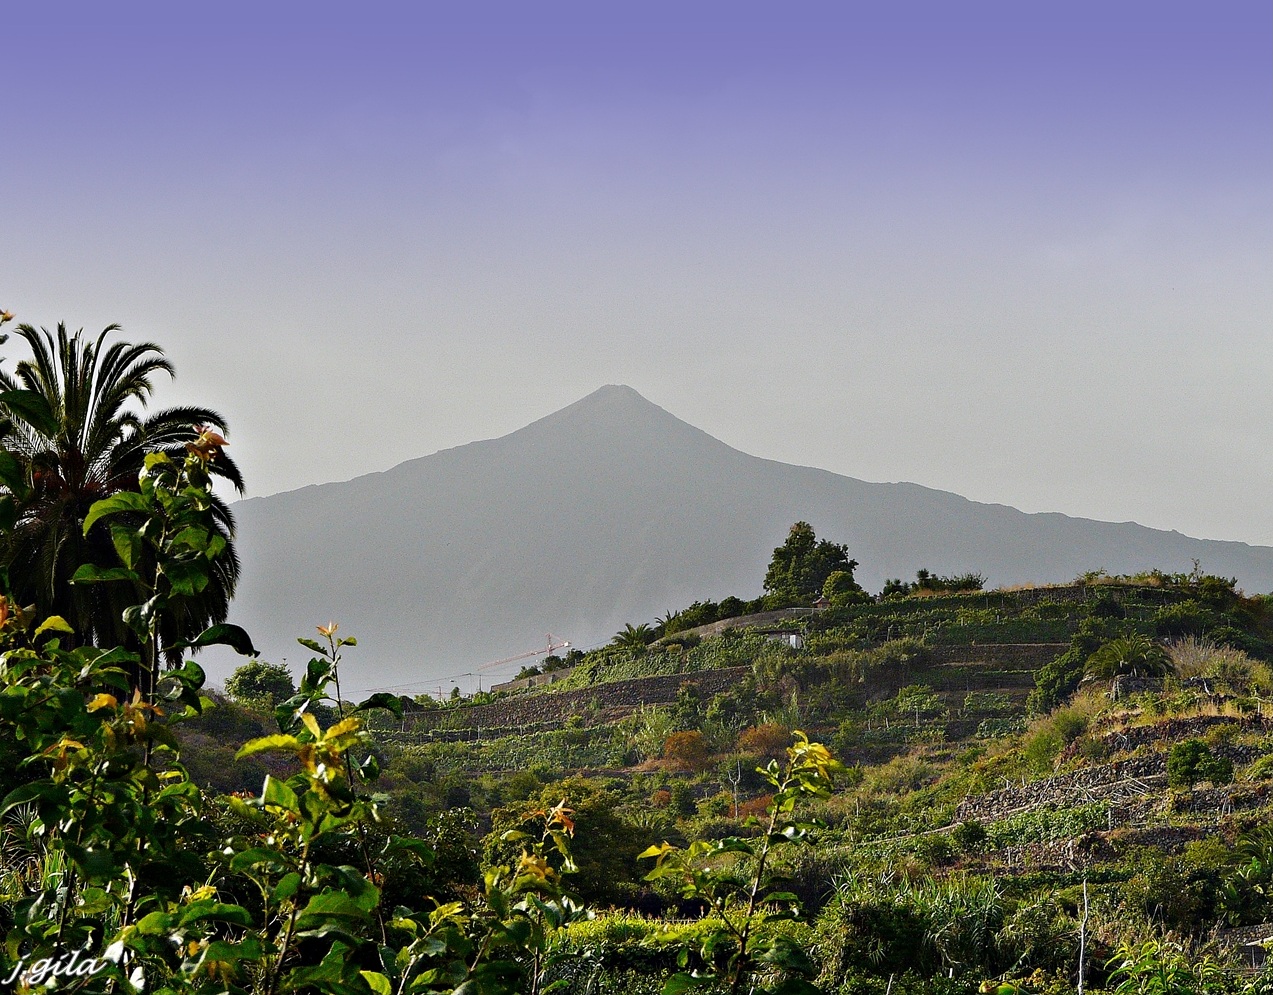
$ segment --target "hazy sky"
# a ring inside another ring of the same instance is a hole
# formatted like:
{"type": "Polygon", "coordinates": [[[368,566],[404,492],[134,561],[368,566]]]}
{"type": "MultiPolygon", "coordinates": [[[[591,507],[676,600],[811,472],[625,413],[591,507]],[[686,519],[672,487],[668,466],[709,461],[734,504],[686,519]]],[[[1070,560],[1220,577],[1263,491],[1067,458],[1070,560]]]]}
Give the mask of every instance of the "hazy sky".
{"type": "Polygon", "coordinates": [[[33,324],[124,325],[129,337],[159,341],[178,364],[179,383],[162,398],[212,404],[229,417],[233,450],[256,495],[350,476],[519,427],[609,382],[623,383],[741,450],[872,480],[911,480],[989,501],[1273,545],[1273,7],[1267,2],[1094,2],[658,3],[465,3],[4,3],[0,74],[0,303],[33,324]]]}

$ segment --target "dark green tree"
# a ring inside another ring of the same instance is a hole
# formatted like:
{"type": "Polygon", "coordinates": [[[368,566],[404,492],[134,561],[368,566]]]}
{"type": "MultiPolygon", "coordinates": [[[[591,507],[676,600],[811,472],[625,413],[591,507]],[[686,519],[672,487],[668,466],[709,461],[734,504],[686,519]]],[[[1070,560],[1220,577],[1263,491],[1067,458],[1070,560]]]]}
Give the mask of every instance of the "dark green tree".
{"type": "Polygon", "coordinates": [[[1087,660],[1100,648],[1108,633],[1101,619],[1086,619],[1081,623],[1078,631],[1072,638],[1070,648],[1055,660],[1045,665],[1036,672],[1035,679],[1036,686],[1029,695],[1028,708],[1033,714],[1043,714],[1055,708],[1078,687],[1084,676],[1087,660]]]}
{"type": "Polygon", "coordinates": [[[830,602],[833,607],[841,607],[871,600],[854,578],[852,571],[836,570],[829,575],[822,588],[822,595],[830,602]]]}
{"type": "Polygon", "coordinates": [[[801,521],[793,524],[783,545],[775,548],[764,581],[764,590],[775,605],[787,606],[810,602],[821,594],[828,579],[835,572],[848,572],[850,579],[859,562],[849,559],[847,546],[817,539],[810,523],[801,521]]]}
{"type": "MultiPolygon", "coordinates": [[[[146,455],[161,452],[180,460],[189,448],[212,440],[219,445],[207,470],[242,492],[243,482],[236,465],[219,449],[226,420],[210,409],[186,406],[146,412],[157,375],[175,373],[159,346],[149,343],[105,342],[118,326],[110,326],[92,340],[59,324],[55,334],[23,324],[16,331],[32,352],[12,373],[0,370],[0,494],[11,503],[10,521],[0,523],[0,567],[7,571],[10,594],[21,604],[34,604],[40,616],[61,615],[72,626],[78,644],[131,645],[131,635],[120,619],[133,593],[120,584],[71,585],[71,575],[84,563],[107,569],[120,563],[110,528],[102,521],[84,534],[82,526],[94,502],[124,491],[136,491],[146,455]]],[[[212,497],[218,532],[228,542],[199,598],[187,600],[166,618],[165,646],[225,619],[240,569],[232,544],[233,520],[224,502],[212,497]]]]}
{"type": "Polygon", "coordinates": [[[287,700],[298,692],[290,671],[285,665],[268,663],[259,659],[251,660],[237,668],[225,684],[226,693],[237,702],[248,704],[260,704],[269,709],[287,700]]]}

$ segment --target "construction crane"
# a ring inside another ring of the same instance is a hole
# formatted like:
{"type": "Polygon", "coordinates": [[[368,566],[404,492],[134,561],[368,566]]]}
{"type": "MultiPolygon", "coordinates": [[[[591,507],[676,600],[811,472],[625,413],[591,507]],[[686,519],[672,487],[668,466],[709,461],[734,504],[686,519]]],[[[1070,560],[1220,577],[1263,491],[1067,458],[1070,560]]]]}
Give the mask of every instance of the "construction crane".
{"type": "Polygon", "coordinates": [[[550,655],[557,650],[571,647],[571,642],[564,640],[560,640],[551,634],[545,634],[546,644],[545,648],[532,650],[490,662],[477,667],[475,671],[482,672],[498,668],[517,661],[541,655],[550,655]]]}
{"type": "MultiPolygon", "coordinates": [[[[521,660],[541,655],[550,655],[556,650],[568,648],[572,645],[569,641],[561,640],[551,634],[545,634],[546,644],[544,648],[528,651],[478,666],[474,671],[458,674],[445,678],[445,684],[463,676],[477,676],[481,687],[481,672],[493,669],[521,660]]],[[[430,680],[404,683],[395,685],[370,688],[368,690],[375,692],[379,691],[402,692],[413,688],[438,687],[437,697],[441,698],[443,689],[442,684],[437,684],[436,680],[430,680]]]]}

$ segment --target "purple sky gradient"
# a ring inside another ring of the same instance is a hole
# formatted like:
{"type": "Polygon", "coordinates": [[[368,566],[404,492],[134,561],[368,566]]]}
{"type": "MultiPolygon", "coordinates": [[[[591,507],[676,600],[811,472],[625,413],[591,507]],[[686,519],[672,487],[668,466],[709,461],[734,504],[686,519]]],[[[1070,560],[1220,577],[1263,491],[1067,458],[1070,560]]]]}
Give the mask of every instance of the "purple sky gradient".
{"type": "Polygon", "coordinates": [[[880,4],[630,3],[8,5],[0,103],[1,304],[33,324],[124,325],[130,336],[162,342],[181,372],[168,397],[212,403],[229,415],[236,454],[256,494],[344,477],[515,428],[608,382],[623,382],[742,450],[874,480],[909,479],[993,501],[1272,544],[1273,360],[1273,8],[1263,3],[901,3],[880,4]]]}

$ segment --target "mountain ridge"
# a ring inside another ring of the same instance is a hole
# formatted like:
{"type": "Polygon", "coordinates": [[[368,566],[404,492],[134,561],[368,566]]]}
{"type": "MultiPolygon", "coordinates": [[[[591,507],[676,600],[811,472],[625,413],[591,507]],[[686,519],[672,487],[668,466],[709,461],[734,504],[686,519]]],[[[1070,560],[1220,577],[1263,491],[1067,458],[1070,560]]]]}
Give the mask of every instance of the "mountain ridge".
{"type": "Polygon", "coordinates": [[[757,595],[770,553],[794,520],[811,521],[820,536],[848,543],[865,587],[876,591],[888,576],[910,577],[921,566],[943,573],[979,570],[993,583],[1063,581],[1087,570],[1189,569],[1194,559],[1257,590],[1273,589],[1273,549],[1234,541],[1202,540],[1130,523],[1103,522],[1051,512],[1029,513],[908,482],[877,483],[745,454],[682,420],[624,385],[607,385],[504,436],[468,443],[343,481],[305,487],[236,503],[243,576],[230,619],[246,626],[270,658],[284,657],[309,626],[336,617],[361,643],[349,661],[351,686],[378,686],[425,676],[474,685],[477,665],[535,647],[548,630],[582,645],[602,641],[627,621],[641,621],[701,598],[757,595]]]}

